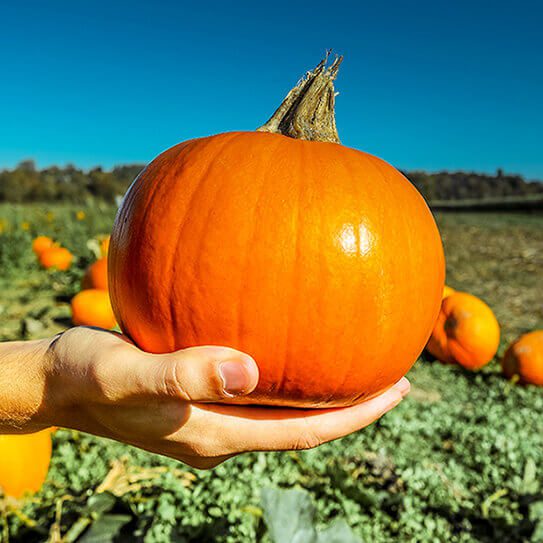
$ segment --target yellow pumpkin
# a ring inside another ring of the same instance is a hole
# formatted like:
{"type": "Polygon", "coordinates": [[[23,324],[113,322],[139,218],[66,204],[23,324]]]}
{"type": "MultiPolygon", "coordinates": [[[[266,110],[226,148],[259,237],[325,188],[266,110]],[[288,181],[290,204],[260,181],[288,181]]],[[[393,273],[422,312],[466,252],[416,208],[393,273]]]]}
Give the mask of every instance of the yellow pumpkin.
{"type": "Polygon", "coordinates": [[[39,432],[28,434],[20,434],[0,435],[0,488],[5,495],[20,499],[26,493],[33,493],[39,490],[46,478],[50,463],[52,448],[51,436],[52,430],[47,429],[39,432]]]}

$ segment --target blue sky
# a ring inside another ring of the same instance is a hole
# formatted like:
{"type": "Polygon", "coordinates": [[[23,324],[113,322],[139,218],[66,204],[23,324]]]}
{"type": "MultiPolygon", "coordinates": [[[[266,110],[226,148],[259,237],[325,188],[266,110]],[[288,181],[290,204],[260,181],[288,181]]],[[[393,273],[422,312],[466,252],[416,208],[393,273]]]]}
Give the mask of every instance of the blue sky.
{"type": "Polygon", "coordinates": [[[442,1],[264,2],[171,2],[75,1],[2,2],[0,9],[0,167],[12,166],[23,158],[35,158],[39,165],[74,163],[83,167],[147,161],[166,148],[182,140],[230,130],[250,130],[265,122],[291,86],[331,48],[345,56],[337,83],[337,123],[343,144],[378,155],[401,169],[459,169],[494,172],[498,167],[543,180],[543,8],[541,2],[442,1]]]}

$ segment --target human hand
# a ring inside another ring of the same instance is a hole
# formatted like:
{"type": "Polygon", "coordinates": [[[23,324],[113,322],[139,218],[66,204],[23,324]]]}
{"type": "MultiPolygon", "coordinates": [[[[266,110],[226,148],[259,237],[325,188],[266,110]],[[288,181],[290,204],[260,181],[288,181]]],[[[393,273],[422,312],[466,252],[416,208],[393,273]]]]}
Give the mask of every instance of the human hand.
{"type": "Polygon", "coordinates": [[[35,424],[69,427],[127,443],[149,451],[171,457],[198,468],[210,468],[239,453],[253,451],[308,449],[351,433],[370,424],[399,403],[409,390],[409,382],[405,378],[379,396],[355,406],[344,408],[311,410],[230,405],[223,403],[234,396],[249,394],[258,384],[258,369],[254,360],[246,354],[225,347],[197,347],[162,355],[145,353],[118,334],[95,329],[81,327],[69,330],[53,340],[47,349],[43,398],[40,408],[34,417],[35,424]]]}

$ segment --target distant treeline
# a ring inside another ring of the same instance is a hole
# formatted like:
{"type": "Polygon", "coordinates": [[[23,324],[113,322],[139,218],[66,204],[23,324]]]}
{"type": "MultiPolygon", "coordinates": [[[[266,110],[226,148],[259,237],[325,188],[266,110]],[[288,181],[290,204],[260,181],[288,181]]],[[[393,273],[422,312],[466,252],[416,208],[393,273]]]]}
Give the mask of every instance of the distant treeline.
{"type": "MultiPolygon", "coordinates": [[[[62,168],[55,166],[38,170],[33,161],[28,160],[20,163],[16,168],[0,171],[0,202],[66,202],[83,203],[91,199],[98,199],[111,202],[124,193],[132,181],[144,166],[139,164],[119,166],[107,171],[99,167],[85,171],[70,165],[62,168]]],[[[458,200],[528,196],[536,194],[543,194],[543,182],[529,182],[519,175],[509,175],[498,169],[495,175],[481,174],[466,172],[447,172],[429,173],[421,171],[404,172],[428,201],[458,200]]]]}
{"type": "Polygon", "coordinates": [[[537,194],[543,194],[543,183],[536,181],[529,182],[519,175],[506,174],[499,168],[495,175],[481,174],[470,172],[446,172],[428,173],[420,171],[403,172],[425,197],[427,201],[462,200],[484,199],[489,198],[519,197],[537,194]]]}
{"type": "Polygon", "coordinates": [[[39,171],[32,160],[26,160],[17,165],[14,169],[0,171],[0,202],[63,202],[84,203],[90,199],[97,199],[113,202],[120,195],[124,194],[130,184],[144,166],[139,164],[119,166],[107,171],[99,167],[86,171],[71,165],[64,167],[53,166],[39,171]]]}

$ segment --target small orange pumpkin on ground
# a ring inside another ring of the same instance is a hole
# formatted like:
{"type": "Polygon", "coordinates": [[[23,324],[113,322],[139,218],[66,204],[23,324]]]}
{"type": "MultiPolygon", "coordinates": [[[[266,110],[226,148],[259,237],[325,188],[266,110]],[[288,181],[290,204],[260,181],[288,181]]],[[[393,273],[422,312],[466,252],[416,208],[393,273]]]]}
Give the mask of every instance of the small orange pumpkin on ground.
{"type": "Polygon", "coordinates": [[[445,285],[443,289],[443,298],[445,298],[452,294],[452,293],[457,292],[452,287],[445,285]]]}
{"type": "Polygon", "coordinates": [[[479,369],[490,361],[496,353],[499,345],[500,335],[500,328],[497,320],[492,311],[487,304],[475,296],[464,292],[454,292],[442,301],[441,309],[426,349],[439,360],[446,363],[457,363],[470,370],[479,369]]]}
{"type": "Polygon", "coordinates": [[[20,434],[0,435],[0,488],[5,495],[20,499],[27,492],[31,493],[38,492],[46,478],[50,463],[52,446],[51,439],[51,428],[30,434],[20,434]]]}
{"type": "Polygon", "coordinates": [[[52,247],[45,250],[39,255],[39,261],[42,267],[48,269],[55,268],[64,271],[70,268],[73,259],[73,255],[68,249],[61,247],[52,247]]]}
{"type": "Polygon", "coordinates": [[[71,300],[72,320],[75,325],[93,326],[106,329],[110,329],[116,327],[116,320],[111,305],[108,293],[107,291],[96,289],[88,289],[80,292],[71,300]]]}
{"type": "Polygon", "coordinates": [[[91,264],[87,269],[82,282],[82,289],[91,289],[108,290],[108,275],[107,258],[104,257],[91,264]]]}
{"type": "Polygon", "coordinates": [[[523,335],[516,339],[508,348],[502,360],[502,369],[504,374],[508,379],[518,375],[521,383],[543,386],[543,330],[538,330],[523,335]]]}
{"type": "Polygon", "coordinates": [[[53,247],[54,243],[52,239],[46,236],[38,236],[33,240],[32,245],[32,249],[34,253],[38,256],[43,252],[48,249],[53,247]]]}

